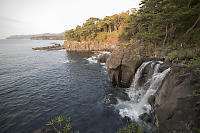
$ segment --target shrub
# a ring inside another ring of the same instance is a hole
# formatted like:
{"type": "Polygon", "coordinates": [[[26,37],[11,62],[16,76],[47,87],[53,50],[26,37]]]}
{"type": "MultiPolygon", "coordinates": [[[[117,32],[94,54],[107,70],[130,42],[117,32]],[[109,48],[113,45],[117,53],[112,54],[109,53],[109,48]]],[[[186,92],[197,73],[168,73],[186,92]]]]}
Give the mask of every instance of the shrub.
{"type": "Polygon", "coordinates": [[[169,54],[165,57],[170,60],[179,59],[186,59],[184,58],[190,59],[194,59],[199,58],[199,52],[194,49],[184,49],[182,50],[175,50],[169,53],[167,53],[169,54]]]}
{"type": "Polygon", "coordinates": [[[69,133],[71,131],[72,127],[70,123],[71,122],[71,118],[70,117],[66,118],[62,116],[57,116],[59,117],[56,117],[48,122],[46,125],[48,126],[52,126],[56,131],[58,133],[69,133]]]}
{"type": "Polygon", "coordinates": [[[196,90],[193,90],[192,93],[194,95],[198,95],[199,97],[200,93],[200,89],[196,90]]]}
{"type": "Polygon", "coordinates": [[[134,122],[129,125],[125,127],[118,130],[117,133],[143,133],[147,130],[146,127],[142,126],[140,126],[136,123],[134,122]]]}

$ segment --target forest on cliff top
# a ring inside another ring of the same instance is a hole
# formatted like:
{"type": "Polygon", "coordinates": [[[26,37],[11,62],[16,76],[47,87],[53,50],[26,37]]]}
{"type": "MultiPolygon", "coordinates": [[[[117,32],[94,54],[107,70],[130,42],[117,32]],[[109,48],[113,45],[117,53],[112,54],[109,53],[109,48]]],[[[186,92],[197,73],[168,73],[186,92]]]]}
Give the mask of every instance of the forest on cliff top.
{"type": "Polygon", "coordinates": [[[78,26],[74,29],[68,30],[65,35],[66,39],[69,41],[86,41],[105,42],[116,43],[123,42],[127,42],[131,40],[138,40],[142,41],[146,45],[156,45],[158,46],[173,45],[177,47],[199,47],[200,43],[200,1],[196,0],[141,0],[139,11],[134,8],[129,11],[124,12],[110,16],[107,16],[103,19],[91,17],[81,26],[78,26]]]}

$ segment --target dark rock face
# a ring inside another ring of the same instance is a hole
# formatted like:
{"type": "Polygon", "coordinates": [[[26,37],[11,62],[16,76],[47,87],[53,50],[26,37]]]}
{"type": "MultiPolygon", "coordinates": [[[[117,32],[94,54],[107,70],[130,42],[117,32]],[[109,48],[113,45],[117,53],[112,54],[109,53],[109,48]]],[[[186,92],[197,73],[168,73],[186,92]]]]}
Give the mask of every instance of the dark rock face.
{"type": "Polygon", "coordinates": [[[179,132],[190,133],[195,128],[200,128],[200,96],[198,95],[196,96],[192,94],[192,91],[200,88],[200,79],[199,75],[195,70],[195,69],[188,71],[184,70],[183,68],[177,67],[171,70],[171,71],[166,77],[160,89],[155,95],[155,100],[154,102],[154,98],[150,98],[149,101],[153,106],[155,117],[158,127],[158,132],[161,133],[175,132],[179,132]]]}
{"type": "Polygon", "coordinates": [[[34,133],[57,133],[57,131],[51,127],[47,126],[41,129],[39,129],[33,132],[34,133]]]}
{"type": "Polygon", "coordinates": [[[155,97],[156,96],[152,95],[148,98],[148,102],[152,107],[155,101],[155,97]]]}
{"type": "Polygon", "coordinates": [[[146,113],[142,114],[139,116],[139,118],[147,123],[153,122],[152,121],[152,120],[151,116],[146,113]]]}
{"type": "Polygon", "coordinates": [[[114,50],[107,60],[106,62],[107,68],[108,66],[108,71],[110,79],[111,82],[113,86],[118,86],[126,88],[131,86],[130,85],[132,81],[134,75],[137,69],[142,63],[144,58],[136,52],[139,48],[137,49],[127,47],[122,49],[119,48],[114,50]]]}
{"type": "Polygon", "coordinates": [[[131,122],[131,118],[130,118],[127,116],[126,116],[123,118],[123,122],[128,123],[130,123],[131,122]]]}
{"type": "Polygon", "coordinates": [[[117,104],[117,100],[114,95],[108,95],[107,100],[108,98],[108,104],[117,104]]]}
{"type": "Polygon", "coordinates": [[[107,59],[109,58],[109,54],[102,54],[104,55],[99,55],[101,56],[97,57],[97,61],[100,63],[106,63],[107,59]]]}

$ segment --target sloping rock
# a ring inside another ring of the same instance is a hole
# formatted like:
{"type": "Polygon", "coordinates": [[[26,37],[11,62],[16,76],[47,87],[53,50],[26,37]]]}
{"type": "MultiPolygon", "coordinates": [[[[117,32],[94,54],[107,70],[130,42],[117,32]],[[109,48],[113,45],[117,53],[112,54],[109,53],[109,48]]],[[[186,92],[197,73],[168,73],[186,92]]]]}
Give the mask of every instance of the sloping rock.
{"type": "Polygon", "coordinates": [[[152,102],[154,102],[153,107],[158,127],[158,132],[160,133],[177,132],[190,133],[195,128],[200,128],[200,96],[198,95],[194,95],[192,94],[193,90],[200,89],[200,80],[199,73],[194,70],[196,69],[190,70],[188,71],[182,68],[178,67],[176,67],[171,70],[171,71],[166,77],[160,89],[155,95],[155,103],[154,100],[150,100],[152,105],[152,102]]]}

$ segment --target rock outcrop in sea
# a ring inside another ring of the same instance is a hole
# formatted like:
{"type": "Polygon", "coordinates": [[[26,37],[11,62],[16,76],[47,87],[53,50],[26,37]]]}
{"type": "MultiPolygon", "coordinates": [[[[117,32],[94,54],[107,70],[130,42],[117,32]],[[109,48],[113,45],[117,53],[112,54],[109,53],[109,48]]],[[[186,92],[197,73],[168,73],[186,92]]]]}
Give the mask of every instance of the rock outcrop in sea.
{"type": "Polygon", "coordinates": [[[34,50],[58,50],[65,49],[65,47],[66,46],[62,45],[56,43],[51,46],[42,47],[32,48],[34,50]]]}

